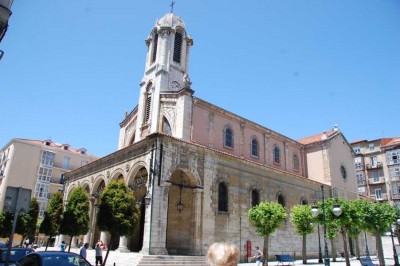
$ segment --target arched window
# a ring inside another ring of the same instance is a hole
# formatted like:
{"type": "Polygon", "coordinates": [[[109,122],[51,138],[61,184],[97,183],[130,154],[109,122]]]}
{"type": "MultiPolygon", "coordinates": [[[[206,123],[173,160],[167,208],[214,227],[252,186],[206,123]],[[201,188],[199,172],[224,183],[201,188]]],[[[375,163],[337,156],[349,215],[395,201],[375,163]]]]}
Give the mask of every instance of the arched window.
{"type": "Polygon", "coordinates": [[[155,33],[153,41],[153,46],[152,57],[151,62],[154,63],[156,59],[157,53],[158,37],[158,33],[155,33]]]}
{"type": "Polygon", "coordinates": [[[297,154],[295,154],[297,153],[293,154],[293,169],[297,171],[299,171],[299,158],[297,154]]]}
{"type": "Polygon", "coordinates": [[[259,147],[257,139],[254,136],[251,141],[251,155],[257,157],[259,156],[259,147]]]}
{"type": "Polygon", "coordinates": [[[170,135],[172,135],[172,132],[171,127],[168,121],[165,117],[163,117],[162,130],[163,133],[170,135]]]}
{"type": "Polygon", "coordinates": [[[224,146],[226,147],[233,148],[233,130],[228,126],[227,126],[224,131],[224,146]]]}
{"type": "Polygon", "coordinates": [[[257,189],[253,189],[251,192],[251,206],[253,207],[257,206],[260,202],[260,194],[258,190],[257,189]]]}
{"type": "Polygon", "coordinates": [[[183,37],[181,33],[177,32],[175,33],[174,50],[173,57],[173,61],[179,63],[181,62],[181,57],[182,43],[183,37]]]}
{"type": "Polygon", "coordinates": [[[280,164],[280,150],[278,146],[276,144],[274,147],[273,153],[274,163],[280,164]]]}
{"type": "Polygon", "coordinates": [[[277,199],[279,204],[283,206],[281,207],[285,207],[285,201],[284,196],[280,193],[279,192],[278,197],[277,199]]]}
{"type": "Polygon", "coordinates": [[[218,211],[225,212],[229,211],[228,210],[228,192],[227,187],[225,183],[221,182],[218,186],[218,211]]]}

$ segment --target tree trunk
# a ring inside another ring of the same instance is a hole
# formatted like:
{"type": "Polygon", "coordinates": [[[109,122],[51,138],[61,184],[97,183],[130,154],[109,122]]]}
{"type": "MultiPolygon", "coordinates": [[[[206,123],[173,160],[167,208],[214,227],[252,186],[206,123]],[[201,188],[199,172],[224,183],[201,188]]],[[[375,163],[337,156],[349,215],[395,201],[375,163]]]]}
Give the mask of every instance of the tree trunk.
{"type": "Polygon", "coordinates": [[[264,265],[268,266],[268,258],[269,258],[268,254],[269,246],[268,248],[269,244],[269,236],[265,236],[267,237],[264,237],[264,246],[263,250],[264,256],[264,265]]]}
{"type": "Polygon", "coordinates": [[[355,237],[354,236],[354,240],[356,251],[356,256],[358,260],[360,257],[360,252],[359,239],[359,235],[355,237]]]}
{"type": "Polygon", "coordinates": [[[71,245],[73,237],[74,236],[70,236],[70,238],[68,248],[68,252],[70,252],[71,245]]]}
{"type": "Polygon", "coordinates": [[[337,260],[337,258],[336,253],[337,255],[336,248],[334,243],[334,239],[330,239],[331,245],[331,257],[334,259],[331,261],[336,262],[337,260]]]}
{"type": "Polygon", "coordinates": [[[304,234],[302,240],[302,256],[303,264],[307,264],[307,260],[306,247],[306,236],[308,235],[304,234]]]}
{"type": "Polygon", "coordinates": [[[348,250],[347,235],[346,230],[342,228],[341,232],[343,240],[344,250],[345,258],[346,262],[346,266],[350,266],[349,254],[348,250]]]}
{"type": "Polygon", "coordinates": [[[113,235],[110,236],[110,241],[107,245],[107,250],[105,258],[104,258],[102,266],[105,266],[106,264],[107,259],[109,254],[111,243],[111,239],[113,239],[113,235]]]}
{"type": "Polygon", "coordinates": [[[378,254],[379,264],[379,265],[384,266],[385,266],[385,263],[383,253],[383,248],[381,236],[381,232],[378,230],[377,229],[375,233],[376,239],[376,246],[378,254]]]}
{"type": "Polygon", "coordinates": [[[47,251],[47,249],[49,245],[50,239],[51,241],[52,236],[50,235],[46,243],[45,251],[47,251]]]}

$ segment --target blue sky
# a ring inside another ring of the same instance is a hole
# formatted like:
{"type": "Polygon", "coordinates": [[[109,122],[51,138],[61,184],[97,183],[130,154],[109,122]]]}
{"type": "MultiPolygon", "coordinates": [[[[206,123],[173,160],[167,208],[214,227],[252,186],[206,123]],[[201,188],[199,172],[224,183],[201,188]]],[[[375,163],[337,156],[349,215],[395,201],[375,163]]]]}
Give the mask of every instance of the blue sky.
{"type": "MultiPolygon", "coordinates": [[[[189,73],[196,96],[289,137],[298,139],[330,130],[336,123],[349,141],[400,136],[399,110],[400,86],[400,0],[286,0],[263,0],[243,1],[213,0],[191,1],[175,0],[174,13],[183,18],[187,31],[195,41],[191,50],[189,73]]],[[[103,156],[117,149],[119,126],[125,111],[131,111],[138,102],[139,84],[143,76],[146,50],[145,41],[156,21],[170,10],[170,1],[152,0],[141,1],[123,0],[116,1],[92,0],[67,1],[63,0],[38,0],[32,1],[14,0],[9,29],[0,47],[6,53],[0,63],[0,93],[2,116],[0,127],[0,147],[13,138],[48,139],[61,143],[67,143],[76,148],[84,147],[92,154],[103,156]]]]}

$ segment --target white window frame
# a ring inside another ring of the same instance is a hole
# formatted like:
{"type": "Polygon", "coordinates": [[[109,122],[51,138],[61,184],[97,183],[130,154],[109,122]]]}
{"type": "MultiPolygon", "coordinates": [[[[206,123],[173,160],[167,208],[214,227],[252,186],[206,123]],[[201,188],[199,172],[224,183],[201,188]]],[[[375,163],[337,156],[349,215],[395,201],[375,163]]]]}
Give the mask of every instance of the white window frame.
{"type": "Polygon", "coordinates": [[[375,182],[379,182],[380,178],[379,173],[378,171],[373,171],[372,173],[372,177],[374,181],[375,182]]]}
{"type": "Polygon", "coordinates": [[[370,151],[374,151],[375,149],[374,143],[370,143],[369,145],[369,149],[370,151]]]}
{"type": "Polygon", "coordinates": [[[69,170],[70,166],[70,158],[68,157],[64,157],[63,160],[62,169],[69,170]]]}
{"type": "Polygon", "coordinates": [[[374,190],[375,198],[378,199],[382,199],[382,192],[381,188],[376,189],[374,190]]]}

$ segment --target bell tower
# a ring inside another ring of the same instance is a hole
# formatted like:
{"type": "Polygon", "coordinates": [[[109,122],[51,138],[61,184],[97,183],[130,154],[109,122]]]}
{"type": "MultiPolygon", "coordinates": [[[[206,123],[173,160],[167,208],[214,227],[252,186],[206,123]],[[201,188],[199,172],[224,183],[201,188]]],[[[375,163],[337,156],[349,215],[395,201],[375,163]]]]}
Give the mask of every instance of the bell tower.
{"type": "Polygon", "coordinates": [[[168,13],[161,18],[158,19],[149,36],[146,40],[147,50],[145,69],[144,76],[141,83],[135,134],[135,142],[146,137],[149,133],[161,132],[172,135],[179,138],[190,139],[192,96],[194,92],[191,88],[191,82],[188,74],[189,62],[189,54],[190,48],[193,44],[193,39],[186,33],[185,24],[181,18],[172,13],[168,13]]]}

